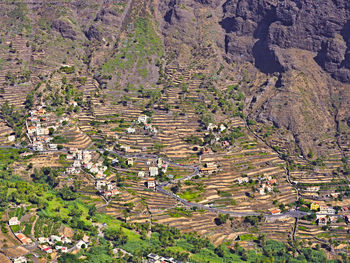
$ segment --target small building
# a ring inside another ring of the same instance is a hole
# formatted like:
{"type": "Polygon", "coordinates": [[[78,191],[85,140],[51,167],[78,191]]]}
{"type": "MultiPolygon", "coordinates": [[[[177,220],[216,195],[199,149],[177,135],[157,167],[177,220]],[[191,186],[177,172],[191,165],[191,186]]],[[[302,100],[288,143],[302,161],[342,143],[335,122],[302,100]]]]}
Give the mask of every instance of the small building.
{"type": "Polygon", "coordinates": [[[62,238],[59,236],[55,235],[51,235],[50,238],[51,242],[55,243],[58,242],[62,242],[62,238]]]}
{"type": "Polygon", "coordinates": [[[141,123],[146,124],[149,118],[149,117],[145,115],[142,115],[138,117],[138,123],[141,123]]]}
{"type": "Polygon", "coordinates": [[[320,225],[326,225],[328,222],[328,220],[326,216],[322,215],[316,215],[316,220],[319,226],[320,225]]]}
{"type": "Polygon", "coordinates": [[[155,188],[155,179],[153,178],[148,178],[147,181],[147,187],[150,188],[155,188]]]}
{"type": "Polygon", "coordinates": [[[29,135],[31,135],[35,133],[36,129],[37,128],[33,126],[29,126],[31,127],[28,127],[28,131],[27,131],[29,135]]]}
{"type": "Polygon", "coordinates": [[[22,257],[15,258],[13,262],[16,263],[27,263],[27,259],[23,256],[20,256],[22,257]]]}
{"type": "Polygon", "coordinates": [[[96,183],[96,189],[101,190],[106,188],[108,182],[103,180],[97,180],[96,183]]]}
{"type": "Polygon", "coordinates": [[[19,233],[17,233],[15,234],[17,238],[21,241],[21,243],[25,245],[33,243],[32,242],[32,240],[24,235],[25,234],[19,233]]]}
{"type": "Polygon", "coordinates": [[[38,238],[39,244],[49,243],[49,239],[45,237],[40,237],[38,238]]]}
{"type": "Polygon", "coordinates": [[[206,169],[207,168],[216,169],[217,167],[216,163],[214,162],[209,162],[205,164],[206,169]]]}
{"type": "Polygon", "coordinates": [[[331,207],[326,206],[322,205],[320,207],[320,214],[335,214],[335,210],[331,207]]]}
{"type": "Polygon", "coordinates": [[[271,215],[277,215],[281,214],[281,210],[279,209],[271,209],[269,210],[271,215]]]}
{"type": "Polygon", "coordinates": [[[9,221],[9,226],[18,225],[20,225],[20,222],[17,217],[12,217],[9,221]]]}
{"type": "Polygon", "coordinates": [[[87,244],[82,240],[80,240],[76,245],[76,246],[78,249],[87,248],[87,244]]]}
{"type": "Polygon", "coordinates": [[[149,167],[149,176],[153,177],[158,175],[159,174],[158,167],[149,167]]]}
{"type": "Polygon", "coordinates": [[[75,160],[73,164],[73,167],[78,168],[82,167],[81,166],[81,162],[79,160],[75,160]]]}
{"type": "Polygon", "coordinates": [[[241,184],[248,183],[250,179],[247,177],[240,177],[236,179],[236,183],[241,184]]]}
{"type": "Polygon", "coordinates": [[[44,151],[44,148],[42,143],[40,142],[33,142],[33,145],[32,146],[34,151],[44,151]]]}
{"type": "Polygon", "coordinates": [[[9,137],[7,138],[9,142],[14,142],[16,138],[14,135],[9,135],[11,136],[7,136],[9,137]]]}
{"type": "Polygon", "coordinates": [[[122,151],[123,150],[126,152],[130,151],[130,146],[126,145],[123,145],[120,147],[122,151]]]}
{"type": "Polygon", "coordinates": [[[49,149],[52,150],[57,150],[57,144],[49,144],[49,149]]]}
{"type": "Polygon", "coordinates": [[[135,128],[130,127],[128,128],[127,129],[127,133],[131,134],[135,133],[136,129],[135,131],[135,128]]]}
{"type": "Polygon", "coordinates": [[[218,129],[218,126],[213,124],[214,123],[209,123],[207,127],[208,132],[209,131],[213,131],[218,129]]]}
{"type": "Polygon", "coordinates": [[[133,158],[128,158],[126,162],[127,165],[132,166],[134,165],[134,161],[133,158]]]}
{"type": "Polygon", "coordinates": [[[92,165],[89,171],[92,173],[98,173],[99,171],[99,169],[94,165],[92,165]]]}
{"type": "Polygon", "coordinates": [[[97,179],[102,179],[106,178],[106,175],[100,171],[95,175],[96,180],[97,179]]]}
{"type": "Polygon", "coordinates": [[[51,247],[46,245],[42,246],[39,246],[41,250],[48,254],[51,254],[53,251],[51,247]]]}
{"type": "Polygon", "coordinates": [[[56,248],[55,246],[56,250],[60,251],[62,253],[67,253],[68,251],[67,247],[63,246],[56,246],[56,248]]]}
{"type": "Polygon", "coordinates": [[[220,132],[222,132],[226,130],[226,126],[223,124],[221,124],[219,128],[220,130],[220,132]]]}
{"type": "Polygon", "coordinates": [[[141,171],[138,172],[138,177],[144,177],[145,176],[145,172],[141,171]]]}
{"type": "Polygon", "coordinates": [[[71,154],[67,154],[66,159],[69,160],[73,160],[74,158],[75,157],[71,154]]]}

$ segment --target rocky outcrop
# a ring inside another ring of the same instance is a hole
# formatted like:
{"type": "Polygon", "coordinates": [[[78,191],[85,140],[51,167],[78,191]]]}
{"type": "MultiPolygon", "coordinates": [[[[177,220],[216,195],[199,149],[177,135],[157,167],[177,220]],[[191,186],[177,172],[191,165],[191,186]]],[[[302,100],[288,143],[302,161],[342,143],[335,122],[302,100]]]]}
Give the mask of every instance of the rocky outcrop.
{"type": "Polygon", "coordinates": [[[288,1],[256,0],[227,0],[223,6],[224,17],[221,24],[225,31],[225,47],[228,60],[237,61],[243,61],[247,60],[254,63],[261,71],[268,73],[285,71],[293,67],[283,57],[283,49],[296,48],[316,52],[315,59],[320,66],[338,80],[345,82],[350,82],[350,2],[346,0],[326,0],[322,1],[314,0],[294,0],[288,1]]]}
{"type": "Polygon", "coordinates": [[[54,20],[51,27],[55,30],[61,33],[62,37],[64,38],[68,38],[75,41],[77,33],[76,35],[76,33],[70,24],[70,23],[67,22],[62,20],[54,20]]]}
{"type": "Polygon", "coordinates": [[[102,39],[102,35],[100,31],[93,25],[91,25],[87,31],[85,33],[86,37],[90,40],[96,39],[94,40],[101,41],[102,39]]]}

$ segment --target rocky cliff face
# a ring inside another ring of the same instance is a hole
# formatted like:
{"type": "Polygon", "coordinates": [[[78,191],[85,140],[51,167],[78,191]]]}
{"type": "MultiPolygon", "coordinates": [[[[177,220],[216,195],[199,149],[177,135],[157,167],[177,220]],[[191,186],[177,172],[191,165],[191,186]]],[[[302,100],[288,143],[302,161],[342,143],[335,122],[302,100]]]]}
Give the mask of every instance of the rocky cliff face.
{"type": "Polygon", "coordinates": [[[269,0],[227,0],[223,6],[224,17],[221,24],[225,31],[225,46],[228,60],[247,60],[254,63],[262,71],[268,73],[286,71],[294,67],[285,56],[283,49],[294,48],[316,52],[315,61],[334,78],[343,82],[350,82],[350,2],[346,0],[326,0],[322,1],[312,0],[273,1],[269,0]]]}
{"type": "MultiPolygon", "coordinates": [[[[291,0],[287,1],[271,0],[166,0],[160,2],[158,8],[161,15],[161,29],[164,36],[166,48],[172,47],[180,58],[185,46],[189,46],[192,51],[198,47],[203,50],[203,43],[199,37],[209,23],[219,25],[214,30],[216,43],[212,46],[216,54],[220,54],[228,62],[226,66],[252,63],[260,72],[268,74],[275,73],[279,78],[274,87],[255,87],[250,82],[246,89],[246,115],[267,126],[272,125],[286,129],[304,154],[313,149],[318,153],[327,155],[329,151],[336,148],[340,137],[345,142],[349,136],[347,121],[350,117],[350,113],[346,108],[350,95],[347,91],[350,81],[350,2],[346,0],[291,0]],[[325,138],[330,138],[328,144],[324,143],[325,138]]],[[[206,63],[207,67],[215,63],[211,60],[206,63]]]]}

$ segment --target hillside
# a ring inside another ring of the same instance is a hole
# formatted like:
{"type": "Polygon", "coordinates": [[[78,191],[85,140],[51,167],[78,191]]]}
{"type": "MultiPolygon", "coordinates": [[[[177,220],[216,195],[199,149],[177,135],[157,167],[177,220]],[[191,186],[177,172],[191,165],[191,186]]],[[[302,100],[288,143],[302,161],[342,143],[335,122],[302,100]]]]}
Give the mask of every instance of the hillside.
{"type": "MultiPolygon", "coordinates": [[[[255,0],[77,0],[41,1],[6,1],[0,4],[0,146],[6,151],[20,151],[21,155],[6,164],[1,178],[10,186],[12,176],[16,181],[12,191],[6,192],[3,209],[3,223],[8,222],[16,205],[25,204],[27,216],[21,221],[19,231],[36,240],[40,232],[31,220],[40,220],[50,231],[44,228],[45,235],[63,232],[64,225],[73,229],[76,245],[67,249],[75,250],[82,233],[92,238],[86,245],[98,244],[107,259],[111,253],[109,245],[125,256],[122,260],[148,258],[150,253],[196,262],[225,262],[274,259],[280,262],[287,259],[312,260],[305,255],[312,253],[326,262],[323,251],[329,260],[346,260],[349,252],[349,220],[350,92],[350,4],[345,0],[295,0],[289,1],[255,0]],[[35,192],[34,197],[24,198],[19,181],[35,192]],[[49,202],[44,204],[42,187],[48,190],[49,202]],[[74,213],[76,207],[81,214],[74,213]]],[[[80,261],[93,262],[93,250],[79,248],[80,261]]],[[[16,250],[43,251],[41,247],[29,247],[7,238],[16,250]]],[[[42,255],[49,262],[65,258],[60,254],[42,255]]],[[[5,255],[12,260],[14,256],[8,247],[0,246],[5,255]]]]}

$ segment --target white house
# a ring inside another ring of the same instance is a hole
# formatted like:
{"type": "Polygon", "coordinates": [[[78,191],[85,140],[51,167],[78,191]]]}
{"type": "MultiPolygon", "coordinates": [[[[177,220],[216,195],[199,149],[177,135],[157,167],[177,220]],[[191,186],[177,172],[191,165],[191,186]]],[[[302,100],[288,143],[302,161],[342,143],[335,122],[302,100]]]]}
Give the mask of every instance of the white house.
{"type": "Polygon", "coordinates": [[[80,240],[76,245],[76,247],[79,249],[88,247],[87,246],[87,245],[84,241],[80,240]]]}
{"type": "Polygon", "coordinates": [[[133,166],[134,165],[133,158],[128,158],[126,162],[127,164],[128,165],[133,166]]]}
{"type": "Polygon", "coordinates": [[[146,121],[150,118],[149,117],[145,115],[142,115],[138,117],[138,123],[143,123],[144,124],[148,122],[146,121]]]}
{"type": "Polygon", "coordinates": [[[20,257],[19,257],[13,260],[15,261],[12,262],[17,263],[27,263],[27,259],[23,256],[22,256],[20,257]]]}
{"type": "Polygon", "coordinates": [[[73,167],[78,168],[82,167],[81,166],[81,162],[79,160],[75,160],[73,164],[73,167]]]}
{"type": "Polygon", "coordinates": [[[14,135],[9,135],[11,136],[7,136],[9,137],[7,138],[9,142],[14,142],[16,138],[14,135]]]}
{"type": "Polygon", "coordinates": [[[158,167],[149,167],[149,172],[151,177],[157,176],[159,174],[158,167]]]}
{"type": "Polygon", "coordinates": [[[218,129],[218,126],[213,124],[214,123],[209,123],[207,127],[208,132],[209,131],[213,131],[214,129],[218,129]]]}
{"type": "Polygon", "coordinates": [[[96,189],[100,190],[104,188],[105,186],[106,188],[107,182],[103,180],[97,180],[96,183],[96,189]]]}
{"type": "Polygon", "coordinates": [[[147,181],[147,187],[150,188],[155,188],[155,179],[153,178],[148,178],[147,181]]]}
{"type": "Polygon", "coordinates": [[[131,134],[134,133],[135,133],[135,128],[130,127],[128,128],[127,129],[127,133],[131,134]]]}
{"type": "Polygon", "coordinates": [[[222,132],[226,130],[226,126],[223,124],[221,124],[219,128],[220,130],[220,132],[222,132]]]}
{"type": "Polygon", "coordinates": [[[9,225],[11,226],[15,225],[19,225],[20,223],[20,222],[17,217],[12,217],[9,221],[9,225]]]}
{"type": "Polygon", "coordinates": [[[67,253],[68,251],[67,247],[61,246],[56,246],[56,248],[55,246],[56,250],[58,250],[63,253],[67,253]]]}
{"type": "Polygon", "coordinates": [[[49,149],[52,150],[57,150],[57,144],[49,144],[49,149]]]}
{"type": "Polygon", "coordinates": [[[42,246],[41,248],[45,253],[49,254],[53,252],[51,247],[49,246],[42,246]]]}
{"type": "Polygon", "coordinates": [[[49,243],[49,239],[44,237],[39,237],[38,240],[40,244],[47,243],[49,243]]]}
{"type": "Polygon", "coordinates": [[[62,241],[61,237],[60,237],[56,235],[51,235],[50,238],[51,242],[55,242],[53,243],[57,242],[61,242],[62,241]]]}
{"type": "Polygon", "coordinates": [[[141,171],[138,172],[138,177],[144,177],[145,176],[145,172],[141,171]]]}

